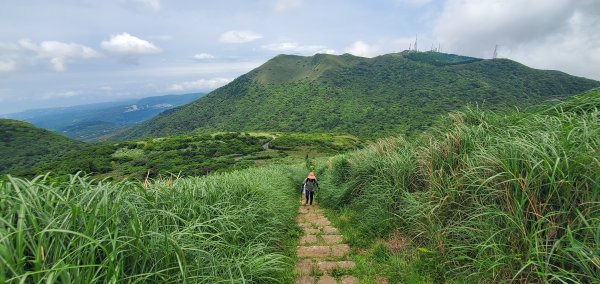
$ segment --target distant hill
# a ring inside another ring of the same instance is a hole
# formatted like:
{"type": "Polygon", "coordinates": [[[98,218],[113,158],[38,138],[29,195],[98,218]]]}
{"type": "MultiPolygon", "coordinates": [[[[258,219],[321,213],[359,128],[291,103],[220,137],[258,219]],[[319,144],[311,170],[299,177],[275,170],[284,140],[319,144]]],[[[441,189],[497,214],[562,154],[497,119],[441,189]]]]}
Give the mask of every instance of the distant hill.
{"type": "Polygon", "coordinates": [[[554,99],[560,99],[599,86],[600,82],[573,76],[557,71],[537,70],[507,59],[484,60],[476,58],[433,52],[414,53],[404,52],[369,58],[364,58],[346,54],[340,56],[320,54],[307,57],[288,55],[279,55],[257,68],[190,104],[169,110],[156,117],[122,133],[121,138],[160,136],[197,132],[226,131],[262,131],[351,133],[363,137],[380,137],[393,134],[418,132],[429,127],[438,115],[460,108],[468,104],[477,104],[486,108],[500,108],[508,106],[526,107],[554,99]]]}
{"type": "Polygon", "coordinates": [[[149,119],[166,110],[189,103],[204,95],[203,93],[192,93],[194,94],[157,96],[134,100],[74,106],[70,107],[32,110],[12,114],[4,115],[7,118],[21,120],[29,122],[39,127],[58,132],[71,138],[83,141],[94,141],[103,139],[124,130],[132,125],[149,119]]]}
{"type": "Polygon", "coordinates": [[[50,131],[38,128],[30,124],[25,122],[7,119],[0,119],[0,173],[13,173],[13,169],[24,169],[31,168],[37,165],[41,162],[46,162],[52,159],[56,159],[68,153],[80,150],[84,148],[85,144],[81,142],[73,140],[50,131]]]}
{"type": "Polygon", "coordinates": [[[130,141],[95,143],[88,144],[70,139],[24,122],[12,120],[0,120],[0,154],[2,158],[0,162],[0,181],[6,173],[22,177],[33,177],[50,172],[54,174],[74,174],[81,171],[100,179],[109,178],[116,180],[126,178],[143,180],[147,175],[152,178],[174,174],[182,176],[198,176],[218,171],[222,172],[262,165],[269,163],[290,164],[307,163],[306,157],[313,158],[338,154],[361,147],[362,143],[358,138],[347,135],[339,136],[328,134],[310,135],[299,133],[226,133],[183,135],[130,141]]]}

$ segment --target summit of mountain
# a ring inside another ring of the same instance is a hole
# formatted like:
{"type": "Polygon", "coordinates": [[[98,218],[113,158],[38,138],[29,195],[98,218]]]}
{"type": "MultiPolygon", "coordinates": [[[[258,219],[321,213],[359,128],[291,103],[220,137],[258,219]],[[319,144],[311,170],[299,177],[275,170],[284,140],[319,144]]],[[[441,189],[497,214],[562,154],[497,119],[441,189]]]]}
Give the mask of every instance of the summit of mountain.
{"type": "Polygon", "coordinates": [[[121,138],[132,138],[162,136],[177,134],[222,131],[263,131],[348,133],[364,137],[374,138],[401,133],[414,133],[428,128],[437,116],[473,103],[485,108],[526,107],[564,98],[600,86],[600,82],[567,74],[559,71],[534,69],[508,59],[485,59],[435,52],[411,52],[406,51],[369,58],[347,55],[316,54],[312,56],[278,55],[255,69],[239,77],[230,83],[187,105],[171,109],[123,133],[121,138]]]}

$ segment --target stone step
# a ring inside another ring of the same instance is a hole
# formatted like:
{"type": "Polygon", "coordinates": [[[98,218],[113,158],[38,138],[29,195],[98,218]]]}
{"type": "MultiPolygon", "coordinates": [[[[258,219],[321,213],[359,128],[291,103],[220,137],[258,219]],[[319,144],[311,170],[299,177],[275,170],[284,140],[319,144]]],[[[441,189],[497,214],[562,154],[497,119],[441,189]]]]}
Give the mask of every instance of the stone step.
{"type": "Polygon", "coordinates": [[[331,252],[331,250],[329,246],[299,246],[297,249],[297,256],[301,258],[312,257],[325,257],[330,256],[331,252]]]}
{"type": "Polygon", "coordinates": [[[305,234],[317,234],[321,232],[321,230],[317,228],[304,227],[303,229],[305,234]]]}
{"type": "Polygon", "coordinates": [[[359,283],[358,279],[356,277],[349,275],[345,275],[341,277],[341,279],[340,283],[343,284],[354,284],[359,283]]]}
{"type": "Polygon", "coordinates": [[[325,226],[323,229],[323,233],[328,234],[338,234],[338,230],[334,227],[329,226],[325,226]]]}
{"type": "Polygon", "coordinates": [[[335,269],[351,269],[355,268],[356,265],[354,261],[321,261],[317,262],[317,269],[323,272],[330,272],[335,269]]]}
{"type": "Polygon", "coordinates": [[[297,284],[313,284],[314,282],[314,277],[309,276],[305,275],[297,278],[296,281],[297,284]]]}
{"type": "Polygon", "coordinates": [[[309,228],[313,226],[313,224],[311,223],[304,222],[306,223],[298,223],[298,226],[302,228],[309,228]]]}
{"type": "Polygon", "coordinates": [[[331,224],[329,220],[325,218],[315,218],[313,219],[306,219],[306,221],[318,227],[323,227],[330,226],[331,224]]]}
{"type": "Polygon", "coordinates": [[[315,235],[305,235],[300,238],[299,243],[304,245],[305,244],[313,244],[317,242],[317,236],[315,235]]]}
{"type": "Polygon", "coordinates": [[[296,265],[296,271],[297,275],[303,276],[307,275],[311,275],[313,271],[314,265],[312,260],[310,259],[302,259],[304,260],[300,260],[296,265]]]}
{"type": "Polygon", "coordinates": [[[297,253],[298,257],[304,258],[309,257],[326,257],[330,256],[339,257],[345,256],[350,252],[350,247],[346,244],[337,244],[339,245],[325,246],[297,246],[297,253]]]}
{"type": "MultiPolygon", "coordinates": [[[[338,283],[345,284],[355,284],[359,283],[358,279],[356,277],[349,275],[345,275],[341,277],[340,278],[340,282],[338,283]]],[[[315,278],[311,276],[305,275],[297,278],[296,281],[297,284],[311,284],[315,283],[315,282],[315,278]]],[[[331,276],[327,275],[325,275],[320,277],[318,281],[316,283],[319,284],[337,284],[336,279],[331,276]]]]}
{"type": "Polygon", "coordinates": [[[333,276],[326,275],[322,276],[321,276],[317,282],[317,284],[335,284],[337,283],[335,279],[335,278],[331,277],[333,276]]]}
{"type": "Polygon", "coordinates": [[[350,249],[349,245],[345,244],[337,244],[339,245],[334,245],[330,247],[331,249],[331,255],[337,257],[339,257],[347,255],[349,253],[350,249]]]}
{"type": "Polygon", "coordinates": [[[323,240],[325,244],[337,244],[342,243],[343,239],[342,235],[321,235],[321,237],[323,240]]]}

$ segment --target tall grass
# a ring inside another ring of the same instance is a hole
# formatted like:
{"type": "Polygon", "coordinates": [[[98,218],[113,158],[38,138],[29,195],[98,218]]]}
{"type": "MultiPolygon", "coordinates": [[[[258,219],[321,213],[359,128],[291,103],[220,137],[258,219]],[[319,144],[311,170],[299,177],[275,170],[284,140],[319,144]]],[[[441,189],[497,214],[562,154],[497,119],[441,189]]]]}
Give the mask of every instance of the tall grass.
{"type": "Polygon", "coordinates": [[[291,282],[293,262],[286,254],[286,240],[294,229],[297,201],[289,170],[284,168],[266,167],[204,177],[154,181],[148,189],[135,182],[95,182],[78,175],[71,176],[69,181],[57,182],[44,175],[31,180],[12,178],[0,184],[0,283],[232,283],[272,283],[291,282]]]}
{"type": "Polygon", "coordinates": [[[447,121],[417,139],[408,142],[399,138],[380,141],[363,150],[333,158],[328,166],[328,174],[321,197],[324,204],[337,208],[350,208],[361,218],[355,222],[367,237],[384,237],[396,227],[436,260],[431,270],[442,273],[439,281],[456,278],[482,282],[514,281],[525,282],[588,283],[600,281],[600,90],[594,90],[551,108],[529,113],[515,111],[502,113],[484,112],[470,109],[450,115],[447,121]]]}

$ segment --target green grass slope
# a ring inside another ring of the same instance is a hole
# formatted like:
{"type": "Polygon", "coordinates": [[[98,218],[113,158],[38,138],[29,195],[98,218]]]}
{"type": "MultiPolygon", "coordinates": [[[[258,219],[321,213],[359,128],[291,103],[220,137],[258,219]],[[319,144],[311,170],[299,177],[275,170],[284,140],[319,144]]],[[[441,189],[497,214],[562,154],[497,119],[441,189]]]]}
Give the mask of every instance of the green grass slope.
{"type": "Polygon", "coordinates": [[[156,180],[145,186],[132,182],[95,182],[79,176],[71,176],[60,182],[41,176],[33,180],[11,179],[0,183],[0,283],[293,283],[294,242],[301,232],[294,222],[297,209],[297,193],[295,184],[291,178],[297,176],[295,169],[278,166],[247,170],[198,178],[156,180]]]}
{"type": "Polygon", "coordinates": [[[28,123],[9,119],[0,119],[0,173],[10,172],[16,169],[25,169],[33,167],[40,163],[66,154],[84,148],[84,143],[78,142],[52,132],[38,128],[28,123]]]}
{"type": "Polygon", "coordinates": [[[510,282],[533,283],[599,283],[600,276],[600,89],[595,89],[567,100],[553,107],[531,112],[497,112],[470,110],[455,112],[422,136],[408,141],[398,138],[387,138],[359,151],[335,157],[319,169],[324,176],[319,202],[337,210],[342,231],[349,236],[351,244],[375,249],[356,257],[377,268],[359,270],[385,274],[394,283],[499,283],[510,282]],[[378,245],[374,242],[379,238],[387,239],[390,233],[401,246],[393,253],[388,245],[378,245]]]}
{"type": "Polygon", "coordinates": [[[363,58],[350,55],[332,55],[318,54],[310,57],[279,55],[259,67],[191,104],[170,110],[122,134],[120,138],[153,137],[196,132],[235,131],[331,132],[336,133],[348,133],[364,137],[379,137],[399,133],[413,133],[428,128],[437,116],[462,107],[470,103],[494,109],[509,106],[525,107],[553,99],[560,99],[599,86],[600,82],[572,76],[561,72],[537,70],[507,59],[483,60],[467,57],[430,52],[424,53],[412,53],[405,52],[369,58],[363,58]]]}
{"type": "Polygon", "coordinates": [[[18,144],[3,145],[4,157],[13,166],[0,170],[0,174],[32,178],[38,175],[50,172],[54,175],[74,174],[82,171],[96,178],[109,178],[113,180],[130,179],[144,180],[147,176],[151,178],[174,175],[179,176],[198,176],[216,172],[222,172],[274,163],[290,164],[303,162],[307,156],[311,158],[326,156],[330,156],[359,148],[362,144],[360,140],[351,136],[337,136],[328,134],[274,133],[228,133],[181,135],[159,138],[151,138],[129,141],[91,144],[75,143],[78,147],[68,147],[62,149],[52,146],[46,149],[42,147],[53,143],[41,143],[45,138],[37,133],[47,133],[62,140],[69,140],[55,134],[30,126],[32,132],[27,135],[19,134],[18,144]],[[25,141],[39,141],[35,145],[40,148],[40,156],[34,161],[29,154],[22,153],[19,145],[25,141]]]}

